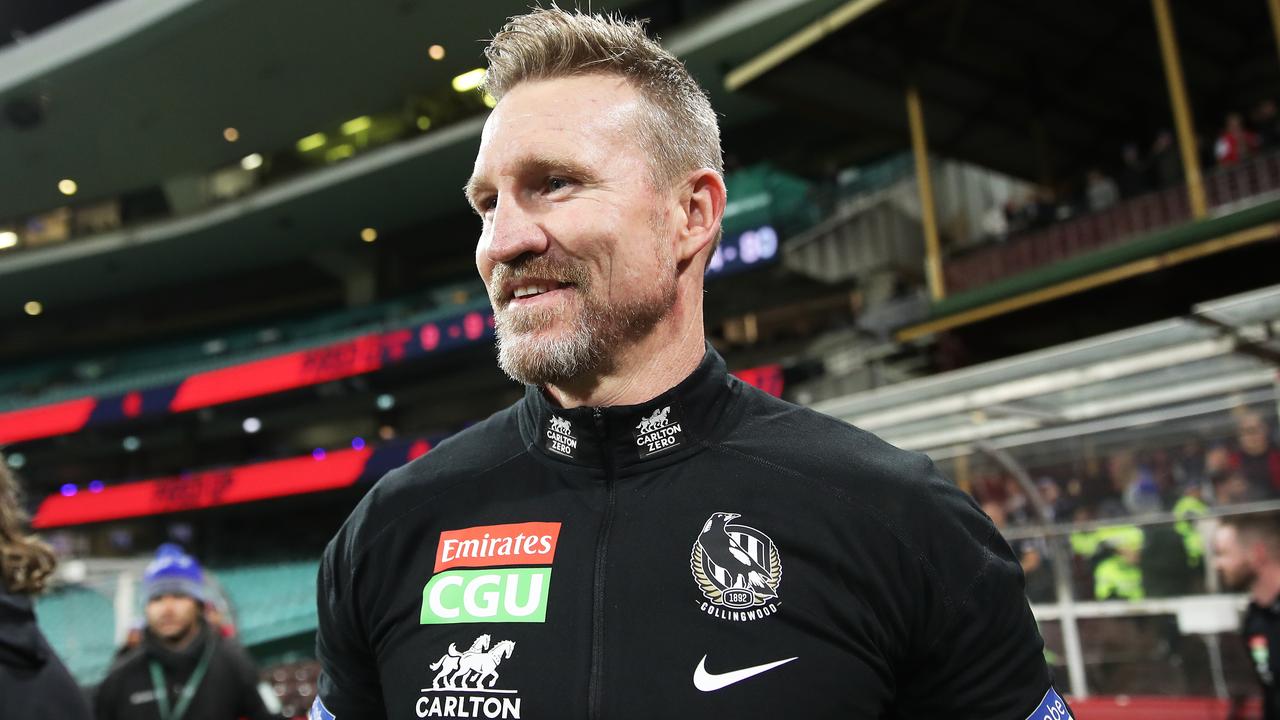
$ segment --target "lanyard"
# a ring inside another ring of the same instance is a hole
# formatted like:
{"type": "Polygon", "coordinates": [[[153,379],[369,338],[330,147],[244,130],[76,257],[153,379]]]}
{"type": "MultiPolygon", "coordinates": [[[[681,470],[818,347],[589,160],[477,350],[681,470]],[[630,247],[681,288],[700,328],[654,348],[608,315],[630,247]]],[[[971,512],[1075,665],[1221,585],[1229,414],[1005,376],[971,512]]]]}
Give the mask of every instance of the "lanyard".
{"type": "Polygon", "coordinates": [[[206,640],[207,645],[194,671],[180,690],[176,705],[170,710],[168,690],[160,664],[153,660],[149,664],[151,677],[161,720],[180,720],[187,710],[207,671],[215,648],[215,638],[211,632],[206,640]]]}

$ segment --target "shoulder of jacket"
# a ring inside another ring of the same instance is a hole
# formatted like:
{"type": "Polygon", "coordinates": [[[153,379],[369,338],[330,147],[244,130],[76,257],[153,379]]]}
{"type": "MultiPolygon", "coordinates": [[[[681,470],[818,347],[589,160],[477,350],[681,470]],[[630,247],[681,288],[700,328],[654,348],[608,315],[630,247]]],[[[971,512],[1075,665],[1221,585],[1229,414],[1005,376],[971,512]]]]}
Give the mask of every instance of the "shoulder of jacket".
{"type": "Polygon", "coordinates": [[[332,552],[334,542],[341,546],[349,561],[353,561],[377,534],[410,508],[419,507],[464,482],[474,480],[489,469],[501,465],[524,452],[525,448],[518,429],[518,418],[513,405],[450,437],[420,457],[389,472],[376,482],[356,506],[335,538],[328,552],[332,552]]]}
{"type": "Polygon", "coordinates": [[[459,479],[470,478],[492,466],[522,451],[524,447],[517,425],[517,417],[514,404],[447,438],[425,454],[404,465],[389,472],[375,484],[365,498],[370,504],[400,508],[408,498],[435,494],[459,479]]]}
{"type": "Polygon", "coordinates": [[[874,434],[832,416],[782,400],[752,389],[741,433],[731,433],[726,439],[746,452],[839,487],[882,490],[900,487],[903,491],[922,490],[935,478],[936,472],[930,459],[923,454],[898,448],[874,434]]]}

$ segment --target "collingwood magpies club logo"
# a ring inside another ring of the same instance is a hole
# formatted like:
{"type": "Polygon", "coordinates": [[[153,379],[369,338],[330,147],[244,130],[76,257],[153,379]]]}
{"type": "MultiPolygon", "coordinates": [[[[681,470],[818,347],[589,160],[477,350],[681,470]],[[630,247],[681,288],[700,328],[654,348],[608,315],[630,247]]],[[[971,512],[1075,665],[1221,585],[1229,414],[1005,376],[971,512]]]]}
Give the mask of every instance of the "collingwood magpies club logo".
{"type": "Polygon", "coordinates": [[[422,688],[415,710],[418,717],[481,718],[521,718],[521,701],[516,690],[497,688],[500,678],[499,667],[515,653],[515,642],[510,640],[492,641],[491,634],[482,634],[475,639],[467,650],[459,651],[453,642],[444,654],[428,668],[435,673],[429,688],[422,688]]]}
{"type": "Polygon", "coordinates": [[[771,538],[756,528],[730,522],[740,516],[736,513],[716,512],[707,519],[692,548],[690,566],[695,580],[705,599],[701,604],[702,611],[717,618],[735,621],[756,620],[776,613],[781,602],[778,592],[782,574],[781,559],[777,548],[771,538]]]}

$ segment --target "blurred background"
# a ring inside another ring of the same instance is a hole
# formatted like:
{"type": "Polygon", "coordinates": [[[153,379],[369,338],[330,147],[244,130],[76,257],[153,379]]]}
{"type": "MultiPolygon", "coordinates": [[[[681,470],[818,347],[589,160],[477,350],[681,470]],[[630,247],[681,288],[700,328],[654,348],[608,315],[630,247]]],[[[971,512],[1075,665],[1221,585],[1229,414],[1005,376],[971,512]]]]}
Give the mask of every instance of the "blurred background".
{"type": "MultiPolygon", "coordinates": [[[[729,193],[724,242],[707,272],[707,334],[735,372],[752,384],[928,454],[1001,525],[1021,559],[1050,662],[1081,717],[1256,717],[1252,664],[1235,629],[1245,596],[1220,592],[1208,537],[1215,517],[1280,508],[1277,420],[1280,346],[1280,1],[1082,0],[620,0],[591,6],[642,18],[701,80],[721,118],[729,193]]],[[[484,40],[527,1],[327,0],[14,0],[0,4],[0,447],[27,490],[34,527],[62,556],[58,586],[36,602],[40,624],[81,684],[94,686],[140,617],[137,583],[157,544],[179,542],[218,578],[224,618],[255,657],[287,716],[302,716],[314,695],[314,573],[324,544],[375,479],[522,394],[495,367],[489,306],[472,261],[479,225],[461,196],[491,99],[479,91],[484,40]]]]}

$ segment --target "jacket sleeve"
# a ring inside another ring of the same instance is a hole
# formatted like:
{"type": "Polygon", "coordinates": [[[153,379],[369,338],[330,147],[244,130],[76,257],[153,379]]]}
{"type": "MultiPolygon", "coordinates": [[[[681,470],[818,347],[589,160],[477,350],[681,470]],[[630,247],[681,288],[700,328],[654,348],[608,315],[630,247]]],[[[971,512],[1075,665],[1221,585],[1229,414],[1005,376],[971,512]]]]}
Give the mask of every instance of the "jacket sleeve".
{"type": "Polygon", "coordinates": [[[223,639],[224,646],[232,662],[237,686],[237,711],[240,717],[250,720],[279,720],[279,716],[271,712],[267,707],[259,691],[259,679],[256,665],[243,648],[230,639],[223,639]]]}
{"type": "Polygon", "coordinates": [[[916,535],[934,585],[930,603],[918,603],[917,637],[913,638],[906,666],[900,674],[899,710],[904,717],[946,717],[950,720],[1038,720],[1042,717],[1061,720],[1071,717],[1069,708],[1054,688],[1052,674],[1043,657],[1043,641],[1024,592],[1024,580],[1019,561],[996,528],[971,497],[940,476],[930,463],[928,481],[919,487],[925,494],[917,499],[916,535]]]}
{"type": "Polygon", "coordinates": [[[322,557],[317,582],[318,627],[316,645],[317,657],[321,664],[316,703],[313,707],[311,717],[324,719],[351,720],[386,717],[375,655],[371,647],[360,608],[354,582],[355,574],[348,546],[349,536],[347,526],[330,543],[322,557]]]}
{"type": "Polygon", "coordinates": [[[114,686],[115,688],[114,674],[109,673],[93,694],[93,708],[95,720],[116,720],[117,717],[114,686]]]}

